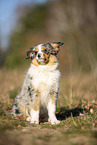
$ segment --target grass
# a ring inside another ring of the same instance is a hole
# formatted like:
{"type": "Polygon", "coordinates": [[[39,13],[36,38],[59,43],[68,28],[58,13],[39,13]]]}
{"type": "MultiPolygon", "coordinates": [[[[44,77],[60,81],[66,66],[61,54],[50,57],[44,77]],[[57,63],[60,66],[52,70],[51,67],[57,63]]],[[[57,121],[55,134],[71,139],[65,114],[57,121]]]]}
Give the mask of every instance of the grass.
{"type": "MultiPolygon", "coordinates": [[[[97,126],[96,122],[97,120],[97,106],[96,106],[93,104],[91,104],[90,108],[89,106],[87,107],[86,105],[87,100],[84,101],[86,101],[84,105],[82,101],[81,103],[80,101],[80,106],[76,106],[75,104],[76,107],[71,109],[72,108],[68,106],[68,104],[63,105],[68,107],[57,107],[57,111],[56,115],[58,119],[62,121],[61,124],[57,125],[53,125],[53,126],[47,123],[45,124],[40,124],[41,126],[42,127],[55,129],[60,128],[66,127],[67,128],[72,128],[69,130],[76,130],[80,131],[81,129],[85,130],[86,129],[91,129],[97,126]],[[96,123],[96,126],[95,125],[96,123]]],[[[18,119],[14,119],[10,114],[12,110],[13,96],[16,96],[17,92],[16,89],[9,93],[10,100],[10,104],[5,104],[1,102],[0,105],[0,117],[1,115],[0,124],[0,128],[3,129],[9,129],[22,127],[33,126],[28,123],[28,121],[27,123],[23,117],[22,117],[18,119]]],[[[76,97],[73,99],[75,102],[76,97]]],[[[72,105],[73,107],[74,105],[74,104],[72,105]]]]}
{"type": "MultiPolygon", "coordinates": [[[[21,117],[17,119],[13,119],[15,118],[10,114],[12,111],[12,106],[14,99],[18,93],[20,89],[21,86],[18,86],[13,89],[14,90],[8,91],[8,99],[6,96],[0,102],[0,132],[1,132],[5,133],[4,134],[0,137],[4,139],[4,135],[9,139],[12,144],[16,138],[17,134],[19,134],[21,139],[24,135],[27,141],[29,137],[34,139],[35,140],[35,145],[38,140],[40,144],[45,144],[46,142],[50,144],[52,144],[53,140],[55,140],[56,145],[57,143],[61,144],[64,143],[73,145],[82,144],[84,145],[85,143],[91,145],[91,144],[96,145],[97,137],[97,99],[96,94],[97,94],[94,88],[95,84],[92,84],[94,77],[90,77],[90,75],[89,74],[89,78],[85,76],[81,76],[76,79],[76,76],[69,76],[66,78],[63,77],[60,82],[60,87],[59,98],[57,106],[56,115],[59,120],[61,120],[61,123],[57,125],[51,125],[49,122],[41,123],[38,125],[31,124],[24,119],[26,118],[21,117]],[[10,135],[11,135],[12,132],[13,140],[12,139],[10,135]],[[9,134],[7,134],[6,135],[7,131],[9,131],[9,134]],[[74,78],[76,81],[74,83],[74,78]],[[22,132],[23,130],[25,134],[22,132]]],[[[24,140],[21,140],[17,139],[20,143],[24,140]]],[[[95,80],[96,82],[96,78],[95,76],[95,80]]],[[[22,72],[21,75],[22,77],[22,72]]]]}

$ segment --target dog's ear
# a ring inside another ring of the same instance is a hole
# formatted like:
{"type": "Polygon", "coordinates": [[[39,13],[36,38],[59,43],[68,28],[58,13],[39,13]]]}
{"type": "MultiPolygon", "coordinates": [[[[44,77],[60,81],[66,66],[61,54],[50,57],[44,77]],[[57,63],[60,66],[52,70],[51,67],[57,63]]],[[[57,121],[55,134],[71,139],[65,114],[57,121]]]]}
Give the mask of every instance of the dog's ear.
{"type": "Polygon", "coordinates": [[[56,55],[57,55],[58,51],[59,53],[60,47],[61,46],[65,43],[59,42],[53,42],[51,43],[50,43],[53,49],[51,50],[51,54],[56,55]]]}
{"type": "Polygon", "coordinates": [[[58,48],[64,44],[65,43],[59,42],[52,42],[51,45],[54,49],[58,48]]]}
{"type": "Polygon", "coordinates": [[[28,59],[30,58],[31,51],[27,51],[29,52],[26,52],[27,57],[25,58],[28,59]]]}
{"type": "Polygon", "coordinates": [[[36,52],[32,51],[32,47],[31,50],[30,49],[27,53],[26,51],[27,56],[26,59],[30,59],[29,58],[33,59],[35,57],[35,53],[36,52]]]}

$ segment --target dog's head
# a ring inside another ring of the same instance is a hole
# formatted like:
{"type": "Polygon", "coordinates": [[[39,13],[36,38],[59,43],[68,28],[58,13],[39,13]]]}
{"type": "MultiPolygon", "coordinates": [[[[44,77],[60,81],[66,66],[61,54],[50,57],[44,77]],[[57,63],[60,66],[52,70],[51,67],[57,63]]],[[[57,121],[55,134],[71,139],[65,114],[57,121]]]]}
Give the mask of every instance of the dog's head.
{"type": "Polygon", "coordinates": [[[40,44],[36,46],[35,46],[32,48],[27,52],[27,56],[26,59],[32,58],[30,59],[32,59],[32,63],[35,65],[44,65],[50,63],[51,60],[52,62],[56,60],[56,57],[60,49],[60,46],[64,44],[65,43],[59,42],[54,42],[52,43],[40,44]]]}

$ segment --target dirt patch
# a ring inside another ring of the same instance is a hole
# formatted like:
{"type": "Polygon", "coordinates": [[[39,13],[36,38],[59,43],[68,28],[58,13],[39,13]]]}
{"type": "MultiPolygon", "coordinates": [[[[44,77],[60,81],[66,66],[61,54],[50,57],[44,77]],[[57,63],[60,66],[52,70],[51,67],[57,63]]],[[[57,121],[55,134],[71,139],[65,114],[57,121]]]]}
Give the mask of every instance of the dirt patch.
{"type": "MultiPolygon", "coordinates": [[[[87,136],[88,135],[83,136],[83,135],[79,133],[73,134],[69,133],[71,134],[64,133],[62,132],[62,128],[60,129],[53,129],[41,128],[41,126],[39,125],[36,127],[30,127],[30,128],[28,127],[20,129],[8,130],[5,132],[5,135],[2,135],[0,138],[2,138],[1,140],[2,145],[5,145],[6,143],[11,145],[28,145],[26,144],[31,145],[55,145],[53,144],[60,145],[96,145],[97,140],[96,138],[87,136]],[[4,139],[4,143],[3,141],[4,139]]],[[[64,132],[64,127],[63,130],[64,132]]]]}
{"type": "Polygon", "coordinates": [[[18,143],[23,145],[32,144],[34,145],[35,143],[35,145],[40,144],[44,145],[48,144],[46,145],[50,144],[52,145],[55,141],[57,145],[58,144],[61,142],[62,142],[60,137],[60,133],[56,130],[50,129],[42,128],[39,126],[37,127],[28,128],[30,127],[26,128],[24,128],[20,130],[14,129],[16,130],[8,131],[10,130],[6,131],[6,133],[10,139],[18,140],[17,141],[18,143]]]}

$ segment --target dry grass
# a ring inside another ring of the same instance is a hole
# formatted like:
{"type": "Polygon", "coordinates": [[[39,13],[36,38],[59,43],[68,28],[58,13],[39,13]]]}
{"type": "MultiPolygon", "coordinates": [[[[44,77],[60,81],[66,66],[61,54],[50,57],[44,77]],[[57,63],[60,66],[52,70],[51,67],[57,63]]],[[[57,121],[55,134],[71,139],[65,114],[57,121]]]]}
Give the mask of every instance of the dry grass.
{"type": "Polygon", "coordinates": [[[64,144],[68,145],[70,144],[75,145],[79,144],[96,145],[97,139],[97,101],[96,84],[97,78],[94,72],[88,75],[86,75],[79,73],[73,73],[66,75],[62,75],[60,82],[60,87],[59,98],[57,106],[57,110],[56,114],[57,118],[61,120],[61,124],[57,125],[50,125],[48,122],[44,123],[40,123],[40,125],[34,125],[30,124],[23,119],[25,118],[20,118],[16,120],[12,117],[11,118],[10,113],[12,108],[12,104],[15,97],[20,90],[24,78],[26,73],[26,71],[19,70],[9,71],[5,69],[1,69],[0,74],[0,125],[0,129],[2,133],[0,138],[0,143],[4,145],[5,145],[7,141],[10,144],[24,144],[22,145],[31,144],[64,144]],[[16,139],[16,135],[17,137],[17,142],[16,139]]]}
{"type": "MultiPolygon", "coordinates": [[[[4,145],[9,144],[15,145],[23,144],[21,145],[33,144],[38,145],[36,144],[48,145],[52,144],[81,145],[97,145],[97,74],[97,68],[96,70],[97,62],[97,22],[96,1],[74,1],[70,2],[66,0],[62,1],[58,1],[51,3],[47,4],[43,12],[43,8],[36,7],[34,12],[32,6],[20,19],[20,23],[21,29],[18,31],[13,31],[10,41],[9,52],[6,58],[4,66],[11,70],[2,69],[0,71],[0,144],[4,145]],[[23,119],[25,118],[20,118],[16,120],[11,117],[10,113],[12,108],[12,104],[15,97],[20,90],[26,73],[27,67],[26,67],[30,61],[25,61],[26,51],[33,46],[42,43],[50,42],[55,41],[60,41],[65,42],[59,54],[58,55],[58,59],[60,63],[60,69],[63,73],[60,82],[60,87],[59,98],[57,106],[56,116],[62,122],[58,125],[53,126],[48,123],[40,123],[40,125],[34,125],[30,124],[23,119]],[[40,14],[43,17],[40,20],[40,14]],[[40,26],[44,26],[45,23],[45,27],[41,28],[40,26]],[[32,32],[36,29],[35,33],[32,32]],[[47,20],[45,20],[45,15],[47,20]],[[32,20],[37,20],[35,22],[32,20]],[[12,70],[13,68],[17,70],[12,70]],[[47,13],[47,17],[45,14],[47,13]],[[90,72],[87,74],[85,73],[90,72]]],[[[15,29],[18,30],[18,24],[15,29]]]]}

